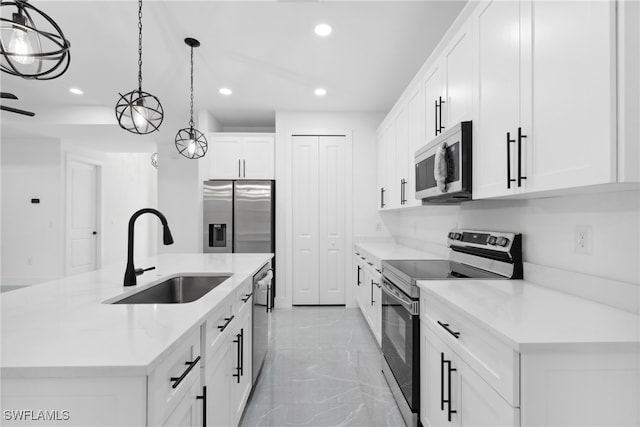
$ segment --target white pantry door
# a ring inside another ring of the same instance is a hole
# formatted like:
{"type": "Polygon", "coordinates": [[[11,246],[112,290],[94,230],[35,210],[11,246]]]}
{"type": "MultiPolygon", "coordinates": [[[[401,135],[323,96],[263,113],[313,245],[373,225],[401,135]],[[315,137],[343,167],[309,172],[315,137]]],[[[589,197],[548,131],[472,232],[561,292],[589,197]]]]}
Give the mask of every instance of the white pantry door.
{"type": "Polygon", "coordinates": [[[293,146],[292,190],[294,240],[293,245],[293,305],[345,304],[346,252],[346,153],[347,145],[345,136],[294,136],[292,140],[293,146]]]}
{"type": "Polygon", "coordinates": [[[80,160],[69,158],[67,162],[66,180],[67,184],[67,223],[66,256],[66,276],[95,270],[97,266],[98,240],[97,232],[98,216],[98,166],[80,160]]]}
{"type": "Polygon", "coordinates": [[[346,250],[345,252],[346,229],[346,138],[342,136],[322,136],[318,138],[319,144],[319,191],[320,201],[319,205],[320,259],[319,304],[345,304],[346,250]]]}
{"type": "Polygon", "coordinates": [[[292,192],[293,214],[293,304],[319,304],[319,298],[319,209],[318,136],[294,136],[292,140],[293,144],[292,192]]]}

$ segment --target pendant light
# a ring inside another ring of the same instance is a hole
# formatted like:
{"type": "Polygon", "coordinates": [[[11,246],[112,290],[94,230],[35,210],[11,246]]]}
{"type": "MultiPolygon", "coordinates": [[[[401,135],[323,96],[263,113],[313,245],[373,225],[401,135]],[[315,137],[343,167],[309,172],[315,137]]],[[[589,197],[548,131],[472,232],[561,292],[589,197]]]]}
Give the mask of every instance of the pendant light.
{"type": "Polygon", "coordinates": [[[163,108],[158,98],[142,90],[142,0],[138,1],[138,53],[139,57],[138,64],[138,89],[134,90],[123,95],[121,94],[115,109],[116,117],[120,127],[130,132],[137,134],[148,134],[158,130],[163,120],[164,113],[163,108]]]}
{"type": "Polygon", "coordinates": [[[180,129],[176,135],[175,140],[175,144],[178,151],[181,155],[190,159],[197,159],[202,157],[206,154],[208,147],[207,141],[203,133],[194,128],[193,111],[193,49],[200,46],[200,42],[198,40],[191,38],[187,38],[183,41],[191,48],[191,62],[190,113],[189,127],[187,128],[180,129]]]}
{"type": "Polygon", "coordinates": [[[30,4],[26,0],[0,1],[2,17],[0,17],[0,46],[2,57],[2,62],[0,66],[3,72],[27,79],[42,80],[49,80],[57,78],[66,72],[70,63],[70,43],[65,37],[62,31],[55,21],[46,14],[30,4]]]}

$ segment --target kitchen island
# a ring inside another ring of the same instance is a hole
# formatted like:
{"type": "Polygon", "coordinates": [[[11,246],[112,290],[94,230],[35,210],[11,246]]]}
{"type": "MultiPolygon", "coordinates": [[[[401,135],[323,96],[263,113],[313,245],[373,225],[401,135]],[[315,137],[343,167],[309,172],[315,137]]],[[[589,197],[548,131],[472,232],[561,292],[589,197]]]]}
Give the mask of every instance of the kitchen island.
{"type": "MultiPolygon", "coordinates": [[[[187,411],[176,424],[189,420],[187,425],[201,425],[199,404],[181,405],[183,398],[200,391],[207,359],[229,340],[235,330],[243,337],[244,348],[230,348],[250,360],[250,307],[253,275],[272,258],[272,254],[167,254],[136,261],[139,266],[157,268],[138,277],[138,286],[123,287],[124,266],[114,266],[6,293],[0,296],[2,312],[2,357],[1,361],[3,422],[10,425],[42,424],[42,415],[65,425],[171,425],[175,411],[182,408],[187,411]],[[110,303],[177,275],[231,275],[226,280],[196,301],[182,304],[114,304],[110,303]],[[33,411],[24,413],[7,413],[7,411],[33,411]],[[175,384],[180,376],[188,379],[175,384]],[[16,420],[17,416],[26,417],[23,421],[16,420]]],[[[239,367],[228,367],[229,381],[235,368],[245,367],[242,377],[251,377],[250,369],[240,360],[239,367]]],[[[241,407],[248,397],[244,395],[239,398],[241,407]]]]}

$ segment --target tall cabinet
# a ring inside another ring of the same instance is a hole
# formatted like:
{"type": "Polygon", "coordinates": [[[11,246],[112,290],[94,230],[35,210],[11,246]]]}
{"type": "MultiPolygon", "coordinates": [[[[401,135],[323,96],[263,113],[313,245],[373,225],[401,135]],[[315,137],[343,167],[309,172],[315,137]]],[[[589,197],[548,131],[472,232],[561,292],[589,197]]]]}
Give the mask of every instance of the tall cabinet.
{"type": "Polygon", "coordinates": [[[346,259],[346,202],[347,145],[345,136],[293,136],[292,141],[292,172],[293,270],[293,305],[345,304],[346,259]]]}

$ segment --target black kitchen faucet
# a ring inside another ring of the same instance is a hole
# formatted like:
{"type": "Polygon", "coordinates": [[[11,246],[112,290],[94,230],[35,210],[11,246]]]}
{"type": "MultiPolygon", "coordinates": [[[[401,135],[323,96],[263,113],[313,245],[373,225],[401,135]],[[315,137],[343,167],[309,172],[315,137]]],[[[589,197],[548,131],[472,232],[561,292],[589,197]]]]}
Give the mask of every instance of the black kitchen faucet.
{"type": "Polygon", "coordinates": [[[128,230],[128,247],[127,264],[124,277],[124,286],[132,286],[137,284],[136,276],[142,274],[146,271],[156,269],[152,267],[144,269],[135,269],[133,260],[134,238],[134,225],[137,218],[143,214],[147,213],[151,213],[157,216],[161,221],[163,228],[163,245],[170,245],[174,243],[166,218],[162,213],[157,210],[150,208],[145,208],[139,210],[133,214],[129,221],[128,230]]]}

